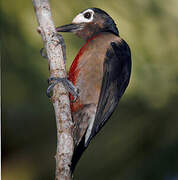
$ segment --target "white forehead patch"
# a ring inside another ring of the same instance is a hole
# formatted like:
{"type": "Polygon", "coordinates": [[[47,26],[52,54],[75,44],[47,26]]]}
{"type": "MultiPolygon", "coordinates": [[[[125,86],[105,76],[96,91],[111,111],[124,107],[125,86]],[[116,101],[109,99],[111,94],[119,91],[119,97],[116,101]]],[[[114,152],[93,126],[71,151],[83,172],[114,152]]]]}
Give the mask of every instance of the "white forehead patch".
{"type": "Polygon", "coordinates": [[[88,9],[83,12],[79,14],[73,19],[72,23],[82,23],[85,22],[83,23],[87,22],[85,23],[90,22],[94,21],[93,20],[94,11],[92,9],[88,9]],[[87,13],[88,11],[91,15],[92,16],[88,19],[84,17],[84,14],[87,13]]]}

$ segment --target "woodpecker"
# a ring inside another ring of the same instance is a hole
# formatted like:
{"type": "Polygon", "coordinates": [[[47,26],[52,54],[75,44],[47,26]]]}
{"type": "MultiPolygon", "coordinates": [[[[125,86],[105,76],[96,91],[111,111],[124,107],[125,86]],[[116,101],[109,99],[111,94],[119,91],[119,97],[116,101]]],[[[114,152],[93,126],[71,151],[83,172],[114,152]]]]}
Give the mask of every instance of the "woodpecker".
{"type": "MultiPolygon", "coordinates": [[[[131,72],[131,53],[128,45],[119,35],[119,33],[115,23],[111,17],[104,11],[98,8],[90,8],[81,12],[73,19],[72,24],[61,26],[56,28],[57,32],[71,32],[86,41],[83,47],[80,49],[71,66],[68,75],[68,79],[64,82],[70,86],[70,97],[72,116],[75,125],[74,130],[74,137],[75,147],[71,167],[71,171],[73,172],[76,165],[82,154],[89,144],[91,140],[99,131],[107,121],[115,110],[118,103],[129,83],[131,72]]],[[[58,82],[61,82],[60,78],[58,82]]]]}

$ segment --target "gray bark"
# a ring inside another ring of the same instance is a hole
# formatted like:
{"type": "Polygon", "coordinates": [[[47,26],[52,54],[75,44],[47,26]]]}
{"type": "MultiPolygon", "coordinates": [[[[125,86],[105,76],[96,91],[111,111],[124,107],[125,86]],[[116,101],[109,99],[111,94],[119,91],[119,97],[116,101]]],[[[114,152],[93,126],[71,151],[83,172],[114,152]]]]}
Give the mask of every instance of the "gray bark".
{"type": "MultiPolygon", "coordinates": [[[[71,179],[70,168],[71,161],[74,149],[74,145],[72,133],[73,124],[71,116],[70,105],[68,93],[61,83],[55,86],[53,91],[53,95],[51,98],[54,107],[56,119],[57,129],[57,140],[56,163],[56,175],[55,180],[67,180],[71,179]]],[[[39,26],[37,30],[41,35],[47,53],[50,75],[50,77],[62,77],[60,78],[66,77],[65,65],[64,60],[64,56],[62,51],[62,47],[58,38],[52,18],[51,13],[50,6],[48,0],[32,0],[36,15],[39,26]]]]}

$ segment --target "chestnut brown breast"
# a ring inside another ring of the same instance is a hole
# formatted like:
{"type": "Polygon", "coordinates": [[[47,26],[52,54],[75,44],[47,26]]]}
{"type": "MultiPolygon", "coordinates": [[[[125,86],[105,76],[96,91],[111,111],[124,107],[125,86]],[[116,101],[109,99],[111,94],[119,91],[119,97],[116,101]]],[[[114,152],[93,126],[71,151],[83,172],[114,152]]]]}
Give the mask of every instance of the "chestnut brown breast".
{"type": "MultiPolygon", "coordinates": [[[[119,39],[118,37],[111,33],[99,33],[101,34],[95,36],[88,40],[86,44],[82,47],[74,60],[70,68],[69,75],[69,80],[71,80],[75,86],[79,89],[79,98],[80,100],[76,102],[71,104],[72,111],[76,111],[81,108],[84,104],[96,104],[98,103],[101,87],[103,76],[103,66],[107,50],[110,48],[110,43],[119,39]]],[[[72,100],[72,98],[70,95],[70,100],[72,100]]]]}

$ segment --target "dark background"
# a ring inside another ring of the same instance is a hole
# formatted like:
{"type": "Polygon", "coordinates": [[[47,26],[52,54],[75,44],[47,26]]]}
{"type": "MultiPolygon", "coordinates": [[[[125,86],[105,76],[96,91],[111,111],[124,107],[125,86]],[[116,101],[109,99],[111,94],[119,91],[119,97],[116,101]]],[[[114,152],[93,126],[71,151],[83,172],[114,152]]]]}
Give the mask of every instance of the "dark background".
{"type": "MultiPolygon", "coordinates": [[[[51,0],[52,11],[56,26],[71,23],[72,19],[81,11],[90,7],[98,7],[103,9],[111,15],[115,21],[119,29],[121,37],[125,39],[131,47],[133,64],[132,76],[130,84],[116,111],[110,120],[92,142],[77,166],[74,179],[81,180],[167,180],[178,180],[178,54],[178,0],[115,0],[89,0],[67,1],[51,0]]],[[[41,57],[39,51],[42,46],[42,41],[40,35],[36,33],[37,24],[34,10],[30,1],[19,0],[15,1],[9,0],[2,0],[0,10],[1,36],[2,100],[2,180],[45,180],[54,179],[55,169],[56,133],[56,126],[53,108],[45,93],[47,86],[47,79],[49,75],[47,61],[41,57]]],[[[77,52],[84,42],[72,34],[65,34],[64,37],[67,48],[67,67],[68,69],[77,52]]]]}

